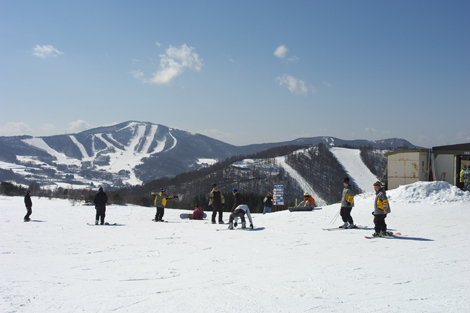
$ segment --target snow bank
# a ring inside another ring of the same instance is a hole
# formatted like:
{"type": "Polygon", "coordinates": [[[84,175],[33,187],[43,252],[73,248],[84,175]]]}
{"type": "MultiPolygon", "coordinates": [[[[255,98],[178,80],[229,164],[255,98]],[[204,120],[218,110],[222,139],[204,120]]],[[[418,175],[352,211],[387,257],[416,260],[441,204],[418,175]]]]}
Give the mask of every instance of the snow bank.
{"type": "Polygon", "coordinates": [[[387,192],[390,201],[406,203],[421,203],[434,204],[456,202],[461,202],[470,201],[470,192],[465,192],[454,186],[442,181],[438,181],[436,182],[417,182],[412,184],[400,186],[399,188],[387,192]]]}

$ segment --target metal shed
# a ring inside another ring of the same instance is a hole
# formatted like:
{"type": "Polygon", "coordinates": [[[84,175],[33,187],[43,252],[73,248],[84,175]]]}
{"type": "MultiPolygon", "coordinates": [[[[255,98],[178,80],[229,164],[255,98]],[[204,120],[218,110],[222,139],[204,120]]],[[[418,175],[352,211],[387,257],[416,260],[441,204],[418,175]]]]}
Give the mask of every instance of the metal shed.
{"type": "Polygon", "coordinates": [[[445,181],[461,188],[463,187],[460,182],[460,171],[462,165],[470,166],[470,143],[434,147],[430,149],[399,150],[385,154],[388,158],[387,171],[388,175],[387,184],[387,189],[394,189],[401,185],[410,184],[419,181],[445,181]]]}

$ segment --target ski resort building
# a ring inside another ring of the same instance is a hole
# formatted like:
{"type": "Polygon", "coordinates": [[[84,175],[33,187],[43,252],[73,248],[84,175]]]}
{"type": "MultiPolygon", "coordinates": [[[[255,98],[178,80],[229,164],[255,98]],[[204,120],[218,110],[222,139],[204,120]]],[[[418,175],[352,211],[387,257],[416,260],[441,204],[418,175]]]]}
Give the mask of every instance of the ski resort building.
{"type": "Polygon", "coordinates": [[[384,155],[388,157],[387,170],[388,177],[387,182],[387,189],[395,189],[401,185],[405,185],[420,181],[445,181],[455,186],[462,187],[460,181],[460,173],[462,165],[470,166],[470,143],[434,147],[431,149],[424,149],[402,150],[391,152],[384,155]]]}

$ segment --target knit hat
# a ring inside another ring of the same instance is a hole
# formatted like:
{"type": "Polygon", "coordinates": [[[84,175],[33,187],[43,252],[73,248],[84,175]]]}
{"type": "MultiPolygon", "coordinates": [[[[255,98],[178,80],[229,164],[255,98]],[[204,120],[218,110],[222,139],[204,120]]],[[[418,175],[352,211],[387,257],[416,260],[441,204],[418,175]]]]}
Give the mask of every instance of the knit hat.
{"type": "Polygon", "coordinates": [[[349,184],[349,180],[350,181],[348,177],[346,177],[343,181],[343,183],[345,183],[349,184]]]}
{"type": "Polygon", "coordinates": [[[382,185],[380,181],[376,181],[374,184],[374,186],[377,186],[382,187],[382,185]]]}

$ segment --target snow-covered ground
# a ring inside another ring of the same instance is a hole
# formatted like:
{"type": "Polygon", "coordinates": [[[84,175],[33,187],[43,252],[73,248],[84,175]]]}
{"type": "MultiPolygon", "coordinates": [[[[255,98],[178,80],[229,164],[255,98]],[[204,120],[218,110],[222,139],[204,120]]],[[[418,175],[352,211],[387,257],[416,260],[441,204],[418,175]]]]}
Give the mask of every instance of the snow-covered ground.
{"type": "Polygon", "coordinates": [[[337,159],[338,161],[343,167],[355,185],[365,192],[374,192],[373,185],[378,179],[367,167],[363,162],[360,156],[360,149],[352,149],[333,147],[329,149],[337,159]]]}
{"type": "Polygon", "coordinates": [[[178,215],[183,211],[167,209],[164,217],[169,223],[155,223],[151,221],[155,213],[154,208],[131,206],[108,206],[107,221],[125,224],[121,226],[87,226],[94,218],[94,207],[76,206],[65,200],[33,199],[33,222],[22,222],[25,211],[22,197],[0,196],[0,312],[343,312],[470,312],[470,244],[467,236],[470,196],[443,182],[410,184],[389,192],[392,212],[386,220],[390,230],[402,232],[403,237],[367,240],[363,237],[372,233],[373,193],[357,196],[352,214],[357,224],[368,225],[368,229],[326,231],[321,229],[341,225],[340,219],[333,221],[339,209],[338,203],[313,212],[278,212],[266,215],[252,214],[257,231],[226,230],[227,226],[200,221],[181,220],[178,215]]]}

